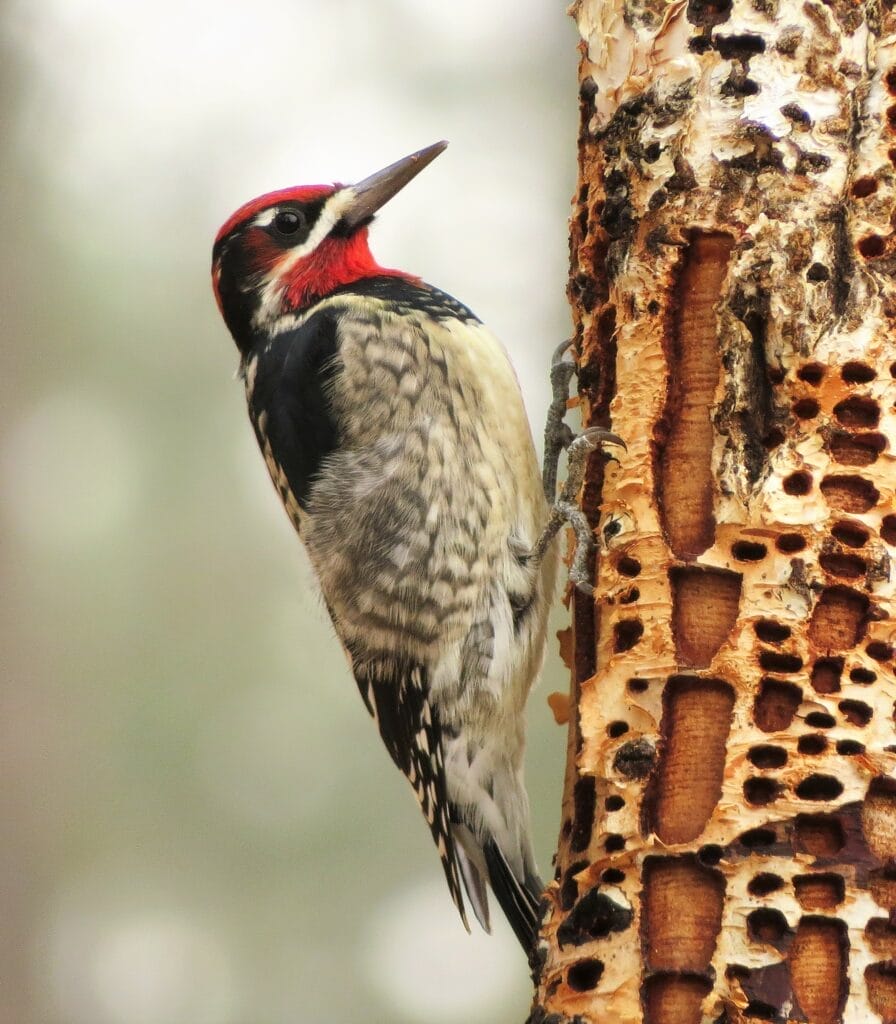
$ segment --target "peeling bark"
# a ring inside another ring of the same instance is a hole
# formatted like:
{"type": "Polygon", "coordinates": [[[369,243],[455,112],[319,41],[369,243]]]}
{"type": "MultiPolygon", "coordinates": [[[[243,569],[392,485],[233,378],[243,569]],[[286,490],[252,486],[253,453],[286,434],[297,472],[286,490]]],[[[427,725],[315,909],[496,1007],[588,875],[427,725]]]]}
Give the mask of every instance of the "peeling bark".
{"type": "Polygon", "coordinates": [[[747,1024],[756,1021],[862,1024],[896,1021],[896,751],[892,555],[896,546],[896,282],[896,16],[890,3],[847,0],[576,0],[571,10],[580,31],[580,182],[571,224],[571,287],[585,422],[613,427],[629,444],[621,463],[593,459],[582,499],[600,544],[594,601],[574,595],[572,632],[566,645],[573,678],[566,791],[555,881],[550,888],[531,1024],[747,1024]]]}

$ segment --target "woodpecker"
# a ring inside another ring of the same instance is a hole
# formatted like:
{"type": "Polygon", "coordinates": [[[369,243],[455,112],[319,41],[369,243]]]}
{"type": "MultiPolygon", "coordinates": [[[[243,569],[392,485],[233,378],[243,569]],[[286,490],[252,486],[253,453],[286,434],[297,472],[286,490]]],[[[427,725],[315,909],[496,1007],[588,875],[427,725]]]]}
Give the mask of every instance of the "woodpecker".
{"type": "MultiPolygon", "coordinates": [[[[315,185],[282,189],[247,202],[224,223],[213,245],[212,277],[218,307],[239,351],[250,419],[274,485],[310,557],[327,608],[368,711],[392,759],[411,784],[435,842],[454,903],[469,931],[464,894],[479,922],[489,932],[488,883],[526,952],[535,949],[541,890],[530,837],[528,797],[523,783],[524,703],[544,658],[548,610],[554,587],[557,555],[552,538],[569,511],[549,511],[516,375],[501,344],[466,306],[411,274],[378,265],[368,248],[368,226],[379,209],[446,148],[441,141],[406,157],[354,185],[315,185]]],[[[597,431],[588,447],[612,435],[597,431]]]]}

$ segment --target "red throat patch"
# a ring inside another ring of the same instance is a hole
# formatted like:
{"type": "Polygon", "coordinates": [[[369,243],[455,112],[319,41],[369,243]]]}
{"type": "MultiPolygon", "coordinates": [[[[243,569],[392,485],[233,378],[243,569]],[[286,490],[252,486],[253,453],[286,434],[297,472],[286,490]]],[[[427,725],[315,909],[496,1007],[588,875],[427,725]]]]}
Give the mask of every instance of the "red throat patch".
{"type": "Polygon", "coordinates": [[[310,253],[291,268],[286,276],[283,305],[287,311],[301,309],[326,296],[338,288],[365,278],[380,276],[398,277],[413,283],[419,283],[419,278],[398,270],[381,267],[370,253],[367,238],[369,229],[362,227],[348,237],[328,236],[310,253]]]}

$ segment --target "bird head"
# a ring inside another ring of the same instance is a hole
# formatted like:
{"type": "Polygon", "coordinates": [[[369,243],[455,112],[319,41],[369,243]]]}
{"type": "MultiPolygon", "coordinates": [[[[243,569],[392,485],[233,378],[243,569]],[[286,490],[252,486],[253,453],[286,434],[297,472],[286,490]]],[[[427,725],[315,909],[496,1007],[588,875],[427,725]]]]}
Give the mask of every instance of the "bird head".
{"type": "Polygon", "coordinates": [[[381,275],[410,276],[378,266],[368,248],[367,229],[377,211],[444,150],[448,143],[442,141],[417,151],[353,185],[312,185],[284,189],[260,196],[239,208],[218,231],[213,250],[212,279],[219,310],[241,349],[256,331],[272,328],[283,315],[298,313],[337,288],[366,277],[381,275]]]}

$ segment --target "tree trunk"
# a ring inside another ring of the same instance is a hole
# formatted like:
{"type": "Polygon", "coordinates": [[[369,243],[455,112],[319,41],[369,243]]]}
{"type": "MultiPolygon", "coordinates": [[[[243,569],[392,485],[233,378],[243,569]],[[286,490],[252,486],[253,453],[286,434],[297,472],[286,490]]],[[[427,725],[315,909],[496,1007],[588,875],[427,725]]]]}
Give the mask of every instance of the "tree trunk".
{"type": "Polygon", "coordinates": [[[892,551],[896,545],[896,484],[891,445],[896,436],[894,165],[896,161],[896,15],[887,3],[832,0],[581,0],[572,7],[582,37],[580,179],[572,223],[570,283],[585,421],[611,427],[629,443],[619,463],[593,458],[583,497],[600,545],[594,602],[575,594],[572,632],[573,710],[562,829],[531,1023],[685,1024],[896,1021],[896,825],[892,551]]]}

